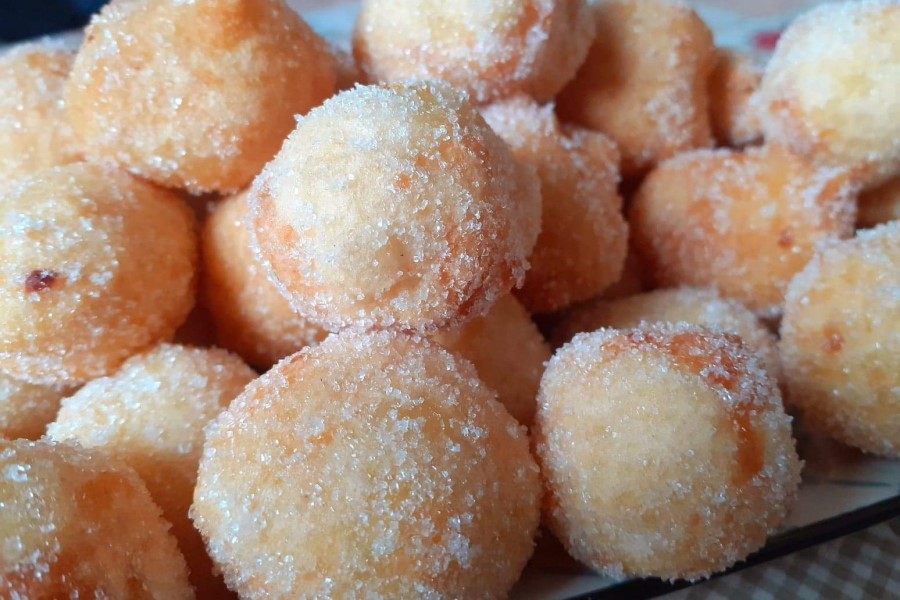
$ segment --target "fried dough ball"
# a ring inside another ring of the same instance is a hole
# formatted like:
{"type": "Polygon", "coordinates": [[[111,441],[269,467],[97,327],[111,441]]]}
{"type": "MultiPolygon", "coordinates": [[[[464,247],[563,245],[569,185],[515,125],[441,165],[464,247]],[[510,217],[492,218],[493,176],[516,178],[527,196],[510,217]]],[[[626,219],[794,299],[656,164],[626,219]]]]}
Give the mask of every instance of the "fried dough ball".
{"type": "Polygon", "coordinates": [[[530,259],[531,267],[526,276],[524,286],[515,293],[530,312],[552,312],[598,295],[620,277],[627,250],[627,226],[622,213],[622,200],[617,191],[619,157],[615,145],[602,134],[578,128],[561,128],[550,105],[542,107],[526,97],[520,96],[482,109],[485,121],[509,144],[517,160],[534,166],[541,181],[542,208],[541,231],[530,259]]]}
{"type": "Polygon", "coordinates": [[[39,171],[4,188],[0,200],[0,371],[28,382],[72,385],[113,372],[128,356],[172,336],[191,309],[194,299],[194,274],[196,259],[196,241],[191,212],[176,196],[111,168],[79,163],[39,171]]]}
{"type": "Polygon", "coordinates": [[[715,63],[715,49],[711,32],[696,13],[679,0],[608,0],[594,5],[597,35],[588,55],[575,78],[557,97],[558,112],[562,120],[600,131],[610,136],[617,144],[622,155],[621,171],[624,177],[633,178],[642,175],[660,161],[689,149],[713,145],[708,106],[708,80],[715,63]]]}
{"type": "Polygon", "coordinates": [[[237,190],[247,185],[278,150],[285,136],[294,128],[296,114],[305,113],[335,92],[334,62],[326,43],[282,0],[112,0],[90,24],[65,91],[67,116],[86,152],[92,157],[115,161],[132,172],[164,185],[184,188],[192,192],[237,190]]]}
{"type": "Polygon", "coordinates": [[[802,409],[804,421],[845,443],[871,453],[900,458],[900,222],[895,221],[871,230],[860,231],[855,239],[834,243],[819,252],[789,286],[781,332],[781,349],[791,402],[802,409]]]}
{"type": "Polygon", "coordinates": [[[346,326],[391,327],[427,333],[485,314],[493,302],[522,281],[540,226],[540,189],[534,170],[517,162],[504,142],[496,136],[463,94],[438,81],[356,88],[333,98],[301,120],[280,151],[254,183],[250,197],[259,251],[299,313],[333,331],[346,326]]]}
{"type": "Polygon", "coordinates": [[[473,363],[482,381],[498,393],[498,399],[519,422],[527,426],[531,425],[536,407],[536,399],[544,364],[551,356],[551,351],[547,343],[532,321],[528,312],[512,295],[507,295],[496,302],[485,316],[470,320],[457,329],[437,334],[433,339],[446,348],[459,354],[473,363]]]}
{"type": "Polygon", "coordinates": [[[314,325],[296,313],[275,285],[268,278],[251,247],[247,221],[250,209],[246,192],[222,200],[216,205],[205,223],[202,238],[202,254],[204,265],[203,289],[205,303],[214,321],[218,344],[240,355],[249,363],[261,369],[267,369],[284,357],[327,337],[327,331],[314,325]]]}
{"type": "Polygon", "coordinates": [[[851,236],[854,232],[856,189],[843,171],[824,167],[820,168],[780,147],[768,146],[740,152],[728,150],[690,152],[666,162],[648,176],[633,200],[629,221],[637,250],[642,254],[658,285],[666,287],[682,285],[717,288],[723,297],[737,298],[760,316],[772,319],[780,314],[786,288],[792,277],[806,265],[818,243],[851,236]]]}
{"type": "Polygon", "coordinates": [[[577,336],[553,356],[542,379],[537,418],[537,450],[550,494],[547,515],[550,525],[572,556],[600,572],[617,577],[654,576],[669,580],[704,578],[735,563],[762,546],[787,513],[798,489],[801,466],[791,434],[791,418],[784,413],[778,387],[736,335],[709,331],[684,324],[675,326],[659,324],[626,331],[606,329],[577,336]]]}
{"type": "Polygon", "coordinates": [[[575,74],[586,55],[595,31],[586,0],[492,0],[488,2],[445,2],[433,0],[364,0],[354,34],[354,54],[358,63],[371,80],[392,82],[420,79],[439,79],[468,92],[476,103],[484,103],[521,93],[528,94],[542,102],[551,100],[575,74]]]}
{"type": "Polygon", "coordinates": [[[132,467],[146,483],[151,495],[163,510],[188,564],[191,582],[201,597],[213,598],[226,591],[221,579],[212,575],[212,564],[206,553],[203,541],[188,517],[202,449],[204,427],[214,418],[256,377],[256,373],[236,356],[220,349],[201,349],[163,343],[146,353],[132,357],[112,376],[93,380],[64,401],[55,422],[48,425],[47,434],[51,440],[75,442],[84,447],[103,453],[132,467]]]}
{"type": "Polygon", "coordinates": [[[362,83],[365,77],[353,58],[352,54],[331,44],[330,49],[335,62],[336,83],[335,86],[336,91],[342,91],[350,89],[358,83],[362,83]]]}
{"type": "Polygon", "coordinates": [[[707,328],[713,331],[729,332],[740,336],[748,350],[756,354],[762,367],[777,381],[782,377],[775,335],[748,309],[738,301],[731,299],[722,299],[715,290],[693,288],[658,289],[644,294],[616,300],[600,300],[580,306],[568,312],[555,331],[555,345],[560,346],[572,339],[577,333],[590,332],[604,327],[620,329],[639,328],[643,322],[668,322],[674,324],[682,322],[707,328]]]}
{"type": "Polygon", "coordinates": [[[830,3],[817,7],[799,18],[784,32],[768,65],[760,89],[760,101],[763,129],[767,140],[789,145],[796,151],[813,156],[823,163],[854,169],[867,185],[874,185],[900,173],[900,34],[900,4],[895,0],[865,0],[860,2],[830,3]]]}
{"type": "Polygon", "coordinates": [[[188,582],[185,564],[169,528],[140,478],[130,468],[73,446],[42,442],[0,441],[0,598],[66,598],[193,599],[194,595],[188,582]]]}
{"type": "Polygon", "coordinates": [[[72,388],[58,385],[37,385],[24,382],[0,373],[0,439],[13,439],[22,438],[35,440],[43,435],[46,427],[56,416],[61,399],[72,392],[72,388]]]}
{"type": "Polygon", "coordinates": [[[42,168],[65,164],[78,160],[79,154],[72,131],[65,118],[62,97],[63,86],[71,68],[75,53],[70,44],[48,40],[19,44],[0,54],[0,184],[42,168]]]}
{"type": "Polygon", "coordinates": [[[865,191],[859,196],[857,226],[861,228],[868,228],[895,220],[900,220],[900,176],[899,176],[879,186],[865,191]]]}
{"type": "Polygon", "coordinates": [[[373,596],[391,598],[505,597],[531,554],[539,517],[540,483],[525,432],[478,379],[471,364],[426,341],[390,331],[365,334],[346,331],[288,358],[250,385],[209,428],[192,513],[230,587],[246,599],[373,596]]]}
{"type": "Polygon", "coordinates": [[[762,140],[761,124],[752,99],[761,82],[763,69],[754,64],[749,56],[727,49],[718,49],[716,53],[716,63],[709,82],[709,100],[711,125],[714,136],[720,144],[727,146],[740,147],[756,143],[762,140]]]}

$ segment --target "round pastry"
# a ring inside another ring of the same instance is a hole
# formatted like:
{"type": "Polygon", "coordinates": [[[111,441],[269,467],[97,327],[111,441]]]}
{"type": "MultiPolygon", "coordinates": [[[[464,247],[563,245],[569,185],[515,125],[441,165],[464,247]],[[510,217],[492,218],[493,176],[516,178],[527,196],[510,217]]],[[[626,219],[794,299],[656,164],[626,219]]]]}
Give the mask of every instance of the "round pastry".
{"type": "Polygon", "coordinates": [[[80,163],[38,171],[2,189],[0,205],[0,372],[34,383],[75,385],[112,372],[129,356],[172,336],[190,311],[194,301],[194,276],[197,250],[191,212],[178,197],[115,169],[80,163]]]}
{"type": "Polygon", "coordinates": [[[709,82],[710,119],[714,136],[720,144],[733,147],[740,147],[760,142],[762,138],[761,125],[753,97],[761,82],[763,70],[754,64],[749,57],[732,50],[718,49],[716,55],[716,63],[709,82]]]}
{"type": "Polygon", "coordinates": [[[250,194],[255,234],[261,254],[298,312],[332,331],[346,326],[394,328],[429,333],[486,313],[491,304],[523,279],[540,226],[540,189],[534,171],[516,162],[508,148],[461,93],[440,82],[421,82],[357,88],[339,94],[301,120],[278,154],[256,180],[250,194]]]}
{"type": "Polygon", "coordinates": [[[80,154],[71,129],[65,117],[62,97],[64,84],[69,74],[75,54],[72,44],[62,41],[41,40],[17,45],[0,53],[0,185],[39,169],[65,164],[78,160],[80,154]]]}
{"type": "Polygon", "coordinates": [[[169,529],[138,475],[128,467],[72,446],[39,442],[0,440],[0,572],[0,596],[7,598],[80,598],[89,597],[191,600],[195,595],[189,584],[184,560],[169,529]]]}
{"type": "Polygon", "coordinates": [[[868,185],[873,185],[900,174],[900,38],[900,4],[895,0],[866,0],[857,2],[826,3],[801,16],[784,32],[768,65],[759,92],[763,129],[767,140],[784,144],[823,163],[852,169],[858,177],[868,185]]]}
{"type": "Polygon", "coordinates": [[[63,402],[57,418],[47,429],[48,438],[58,441],[70,441],[114,458],[132,467],[146,483],[151,495],[163,510],[188,564],[191,583],[201,597],[216,598],[227,592],[220,578],[214,574],[201,537],[189,520],[188,513],[192,500],[204,436],[204,427],[230,403],[257,374],[236,356],[220,349],[205,349],[163,344],[147,352],[130,358],[111,376],[93,380],[63,402]]]}
{"type": "Polygon", "coordinates": [[[371,80],[389,82],[428,79],[439,79],[468,92],[476,102],[483,103],[524,92],[542,102],[551,100],[573,76],[586,55],[594,33],[594,27],[586,0],[495,0],[488,2],[436,2],[432,0],[364,0],[354,35],[354,53],[358,63],[371,80]]]}
{"type": "Polygon", "coordinates": [[[685,325],[656,324],[625,331],[606,329],[577,336],[553,356],[542,379],[537,419],[536,446],[548,490],[545,514],[552,528],[572,556],[600,572],[617,577],[658,577],[669,580],[703,578],[730,566],[760,547],[785,517],[798,488],[801,468],[791,433],[791,419],[784,412],[777,385],[736,336],[685,325]]]}
{"type": "Polygon", "coordinates": [[[604,132],[616,142],[622,156],[621,171],[625,178],[638,178],[660,161],[689,149],[711,146],[713,142],[709,121],[708,80],[715,63],[715,49],[711,32],[697,14],[686,4],[678,0],[608,0],[592,5],[598,30],[595,41],[575,78],[560,94],[556,101],[561,120],[604,132]]]}
{"type": "Polygon", "coordinates": [[[347,331],[288,358],[250,385],[209,428],[192,509],[194,518],[227,582],[244,599],[372,596],[398,598],[505,597],[531,554],[539,517],[540,487],[537,468],[530,454],[526,433],[478,379],[471,364],[428,342],[391,331],[365,334],[347,331]]]}
{"type": "Polygon", "coordinates": [[[247,185],[277,151],[295,123],[294,117],[318,105],[335,91],[335,65],[326,43],[282,0],[113,0],[90,22],[65,91],[66,115],[86,153],[93,158],[114,161],[128,170],[163,185],[184,188],[195,193],[207,191],[235,191],[247,185]]]}
{"type": "Polygon", "coordinates": [[[550,106],[541,107],[528,98],[520,96],[481,109],[486,121],[511,147],[516,158],[535,167],[541,182],[542,207],[541,232],[530,258],[531,267],[526,276],[524,286],[514,293],[530,312],[553,312],[574,303],[592,298],[617,281],[621,274],[627,250],[628,229],[622,213],[622,200],[617,191],[619,157],[614,143],[600,133],[574,127],[561,128],[550,106]]]}
{"type": "Polygon", "coordinates": [[[828,433],[843,442],[871,453],[898,458],[900,454],[900,222],[895,221],[869,230],[860,231],[855,239],[834,243],[819,252],[789,286],[781,329],[781,349],[791,403],[800,407],[806,424],[828,433]]]}
{"type": "Polygon", "coordinates": [[[842,170],[818,166],[778,146],[768,146],[739,152],[727,150],[689,152],[666,162],[648,176],[632,201],[629,221],[635,244],[657,284],[666,287],[683,285],[715,288],[725,297],[738,299],[759,315],[772,319],[780,314],[786,288],[792,277],[805,266],[819,243],[853,235],[856,209],[856,188],[842,170]]]}

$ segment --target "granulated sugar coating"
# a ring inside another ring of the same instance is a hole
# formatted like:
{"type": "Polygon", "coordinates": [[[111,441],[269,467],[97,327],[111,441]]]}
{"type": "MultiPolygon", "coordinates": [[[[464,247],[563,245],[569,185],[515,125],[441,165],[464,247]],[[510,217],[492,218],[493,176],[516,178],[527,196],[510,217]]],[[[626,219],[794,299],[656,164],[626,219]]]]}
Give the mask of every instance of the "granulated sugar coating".
{"type": "Polygon", "coordinates": [[[525,432],[478,379],[471,364],[426,341],[389,331],[365,334],[346,331],[286,359],[249,386],[209,428],[191,514],[230,586],[244,598],[504,598],[531,554],[539,517],[540,482],[525,432]]]}
{"type": "Polygon", "coordinates": [[[294,114],[305,113],[335,92],[335,64],[326,44],[281,0],[114,0],[99,13],[88,28],[65,93],[67,116],[89,156],[117,162],[130,171],[167,186],[182,187],[192,192],[237,190],[247,185],[277,151],[294,124],[294,114]]]}
{"type": "Polygon", "coordinates": [[[39,171],[4,188],[0,194],[0,372],[35,383],[77,384],[113,372],[127,357],[172,335],[191,309],[194,299],[194,273],[196,261],[196,242],[191,212],[178,197],[111,168],[80,163],[39,171]]]}
{"type": "Polygon", "coordinates": [[[47,424],[55,418],[62,398],[72,392],[72,388],[56,385],[36,385],[21,381],[0,373],[0,439],[15,439],[19,438],[36,439],[43,435],[47,424]]]}
{"type": "Polygon", "coordinates": [[[555,354],[542,379],[537,420],[536,447],[550,494],[545,505],[548,522],[572,556],[604,574],[620,577],[641,576],[695,580],[726,568],[759,548],[783,520],[798,490],[801,466],[791,434],[791,418],[784,413],[778,387],[738,337],[684,325],[645,325],[638,329],[622,331],[607,329],[579,335],[555,354]]]}
{"type": "Polygon", "coordinates": [[[788,291],[781,331],[781,349],[791,402],[802,409],[804,421],[846,443],[871,453],[900,459],[900,222],[895,221],[871,230],[860,231],[855,239],[832,244],[817,254],[805,269],[792,281],[788,291]]]}
{"type": "Polygon", "coordinates": [[[42,168],[74,162],[79,156],[71,129],[65,119],[62,98],[63,86],[71,68],[75,53],[73,48],[61,42],[43,40],[22,44],[0,53],[0,184],[42,168]]]}
{"type": "Polygon", "coordinates": [[[151,495],[163,510],[164,517],[173,524],[172,530],[187,561],[191,581],[202,598],[220,598],[226,591],[221,578],[213,575],[211,562],[206,553],[203,541],[188,517],[204,438],[204,427],[226,407],[256,375],[240,358],[221,349],[203,349],[164,344],[145,353],[132,357],[113,376],[92,380],[74,395],[64,400],[55,422],[47,428],[48,438],[58,441],[70,441],[112,457],[134,468],[146,483],[151,495]]]}
{"type": "Polygon", "coordinates": [[[137,474],[128,467],[72,446],[42,442],[0,441],[0,596],[7,598],[109,598],[190,600],[195,597],[188,582],[185,564],[169,528],[137,474]]]}
{"type": "Polygon", "coordinates": [[[763,70],[752,62],[750,57],[728,49],[718,49],[716,55],[716,63],[709,82],[709,95],[711,126],[715,137],[720,144],[735,147],[740,147],[762,141],[762,129],[756,106],[752,102],[753,95],[759,87],[762,78],[763,70]]]}
{"type": "Polygon", "coordinates": [[[516,162],[506,144],[496,136],[463,94],[438,81],[384,86],[358,87],[334,97],[302,119],[281,150],[254,183],[250,196],[259,251],[299,313],[332,330],[347,326],[393,328],[429,333],[486,313],[493,302],[523,280],[540,226],[540,189],[534,169],[516,162]]]}
{"type": "Polygon", "coordinates": [[[636,296],[614,300],[599,300],[585,304],[569,311],[554,331],[554,345],[560,346],[572,339],[577,333],[594,331],[603,327],[621,329],[637,328],[644,322],[666,322],[674,324],[682,322],[740,336],[749,351],[755,353],[762,367],[777,381],[781,378],[780,360],[776,344],[776,336],[748,309],[738,301],[731,299],[722,299],[715,290],[692,288],[660,289],[636,296]]]}
{"type": "Polygon", "coordinates": [[[824,3],[798,19],[784,32],[768,65],[760,90],[759,101],[763,115],[763,129],[768,140],[789,145],[799,152],[810,154],[823,163],[852,168],[869,184],[876,184],[900,173],[900,34],[900,3],[896,0],[866,0],[859,2],[824,3]]]}
{"type": "Polygon", "coordinates": [[[550,105],[542,107],[526,97],[519,96],[481,109],[486,121],[510,146],[517,159],[535,167],[540,178],[543,205],[540,235],[530,258],[531,266],[522,289],[514,292],[530,312],[553,312],[576,302],[595,297],[620,277],[627,250],[627,226],[622,213],[622,201],[617,191],[619,155],[614,143],[602,134],[574,127],[561,128],[550,105]]]}
{"type": "Polygon", "coordinates": [[[665,287],[682,285],[717,288],[723,297],[737,298],[759,315],[770,318],[780,315],[786,288],[792,277],[805,266],[819,243],[852,236],[856,214],[856,191],[843,170],[817,166],[777,145],[740,152],[727,150],[686,153],[663,164],[648,176],[632,201],[629,222],[636,248],[645,260],[657,284],[665,287]]]}
{"type": "Polygon", "coordinates": [[[218,202],[205,223],[202,238],[202,255],[204,266],[202,282],[204,301],[214,321],[218,344],[240,355],[249,363],[261,369],[267,369],[284,357],[327,337],[327,332],[297,314],[267,275],[251,248],[247,221],[249,210],[246,192],[218,202]]]}
{"type": "Polygon", "coordinates": [[[475,102],[484,103],[521,93],[527,94],[542,102],[550,101],[575,74],[586,55],[595,31],[586,0],[496,0],[489,2],[447,2],[432,0],[364,0],[354,36],[354,56],[371,81],[394,81],[440,79],[469,92],[475,102]]]}
{"type": "Polygon", "coordinates": [[[606,133],[617,143],[622,156],[621,174],[627,178],[638,177],[662,160],[689,149],[711,146],[713,142],[708,113],[708,80],[715,63],[715,50],[711,32],[696,13],[680,0],[609,0],[593,5],[598,29],[592,48],[573,81],[557,97],[558,112],[563,122],[571,122],[606,133]]]}
{"type": "Polygon", "coordinates": [[[531,425],[536,407],[536,398],[545,362],[551,358],[551,350],[524,307],[511,295],[506,295],[494,304],[486,316],[472,319],[457,329],[437,334],[433,339],[446,348],[459,354],[474,364],[479,376],[487,386],[497,391],[498,399],[519,422],[527,426],[531,425]]]}
{"type": "Polygon", "coordinates": [[[873,227],[877,225],[900,219],[900,175],[874,188],[865,191],[860,195],[858,209],[857,226],[863,228],[873,227]]]}

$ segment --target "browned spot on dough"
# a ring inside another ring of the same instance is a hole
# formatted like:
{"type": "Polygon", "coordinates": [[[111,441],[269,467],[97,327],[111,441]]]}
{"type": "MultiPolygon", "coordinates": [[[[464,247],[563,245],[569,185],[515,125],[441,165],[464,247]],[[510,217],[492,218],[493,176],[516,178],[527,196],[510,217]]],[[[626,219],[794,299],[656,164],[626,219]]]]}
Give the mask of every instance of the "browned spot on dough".
{"type": "Polygon", "coordinates": [[[779,247],[787,249],[792,247],[795,241],[793,233],[790,228],[784,228],[780,233],[777,242],[779,247]]]}
{"type": "Polygon", "coordinates": [[[32,271],[27,277],[25,283],[25,289],[27,293],[44,292],[50,290],[59,278],[58,274],[50,270],[44,269],[32,271]]]}
{"type": "Polygon", "coordinates": [[[824,333],[825,339],[822,344],[825,351],[831,354],[837,354],[843,349],[844,341],[844,337],[837,331],[826,329],[824,333]]]}

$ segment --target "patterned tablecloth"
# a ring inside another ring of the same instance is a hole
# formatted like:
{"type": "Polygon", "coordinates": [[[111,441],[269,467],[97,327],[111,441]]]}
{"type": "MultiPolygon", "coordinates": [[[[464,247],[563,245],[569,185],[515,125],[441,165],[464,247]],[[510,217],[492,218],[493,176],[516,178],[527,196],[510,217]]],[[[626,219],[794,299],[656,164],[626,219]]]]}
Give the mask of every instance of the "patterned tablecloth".
{"type": "MultiPolygon", "coordinates": [[[[670,600],[758,600],[788,598],[807,599],[821,598],[832,599],[900,599],[900,522],[899,518],[756,566],[666,595],[670,600]]],[[[870,461],[857,471],[853,466],[867,460],[857,456],[845,457],[845,451],[822,451],[827,461],[837,456],[833,464],[808,464],[806,472],[811,478],[793,517],[797,526],[839,513],[855,504],[861,506],[897,493],[900,488],[900,466],[889,461],[870,461]]],[[[763,63],[776,44],[780,31],[798,14],[822,0],[689,0],[714,31],[718,45],[737,48],[751,53],[763,63]]],[[[513,592],[513,599],[562,598],[596,590],[596,578],[563,567],[560,573],[555,573],[537,556],[527,572],[524,583],[513,592]]],[[[350,0],[288,0],[324,35],[347,49],[357,9],[357,2],[350,0]]]]}

